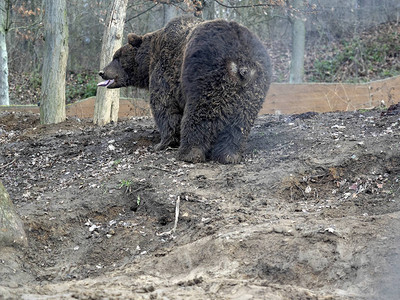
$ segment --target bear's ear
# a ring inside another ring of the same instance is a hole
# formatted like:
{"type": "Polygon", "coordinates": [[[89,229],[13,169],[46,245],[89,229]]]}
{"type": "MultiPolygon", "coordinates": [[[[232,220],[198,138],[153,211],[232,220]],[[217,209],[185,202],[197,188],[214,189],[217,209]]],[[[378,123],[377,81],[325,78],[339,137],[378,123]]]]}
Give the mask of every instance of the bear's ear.
{"type": "Polygon", "coordinates": [[[134,47],[139,47],[141,45],[142,41],[142,37],[137,35],[133,33],[129,33],[128,36],[128,43],[134,47]]]}

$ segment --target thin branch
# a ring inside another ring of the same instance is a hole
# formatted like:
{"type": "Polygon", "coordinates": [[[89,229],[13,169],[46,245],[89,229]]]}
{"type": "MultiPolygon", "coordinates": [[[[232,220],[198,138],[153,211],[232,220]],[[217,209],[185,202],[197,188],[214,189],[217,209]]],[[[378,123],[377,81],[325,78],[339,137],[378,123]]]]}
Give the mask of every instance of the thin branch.
{"type": "Polygon", "coordinates": [[[7,33],[9,31],[12,24],[11,18],[10,17],[11,1],[9,0],[7,0],[5,4],[5,9],[6,17],[4,27],[4,31],[7,33]]]}
{"type": "Polygon", "coordinates": [[[168,169],[155,166],[147,165],[149,166],[145,166],[142,168],[147,169],[153,169],[162,171],[166,172],[170,172],[170,170],[168,170],[168,169]]]}
{"type": "MultiPolygon", "coordinates": [[[[30,24],[25,26],[11,27],[9,27],[8,30],[9,31],[21,30],[25,30],[29,29],[36,28],[36,26],[41,25],[42,21],[42,19],[39,19],[39,20],[30,24]]],[[[11,22],[10,21],[10,26],[11,26],[11,22]]]]}
{"type": "Polygon", "coordinates": [[[234,5],[229,5],[225,4],[218,0],[214,0],[216,3],[226,8],[230,8],[234,9],[239,8],[246,8],[263,7],[277,6],[281,6],[282,5],[273,2],[268,4],[267,3],[261,4],[243,5],[238,5],[232,6],[234,5]]]}
{"type": "Polygon", "coordinates": [[[172,231],[174,234],[176,230],[179,217],[180,205],[180,197],[179,195],[176,201],[175,218],[174,226],[172,230],[172,231]]]}
{"type": "Polygon", "coordinates": [[[13,164],[16,160],[16,158],[14,159],[10,162],[0,166],[0,168],[4,168],[8,167],[8,166],[13,164]]]}
{"type": "Polygon", "coordinates": [[[149,0],[147,1],[151,1],[163,4],[174,4],[181,3],[185,0],[159,0],[155,1],[153,0],[149,0]]]}
{"type": "Polygon", "coordinates": [[[146,13],[154,8],[159,4],[157,3],[155,4],[146,10],[126,20],[125,23],[126,23],[146,13]]]}
{"type": "Polygon", "coordinates": [[[174,225],[172,229],[166,232],[160,233],[156,233],[157,236],[165,236],[174,234],[177,228],[177,224],[179,219],[180,205],[180,196],[178,196],[176,201],[175,214],[175,218],[174,225]]]}

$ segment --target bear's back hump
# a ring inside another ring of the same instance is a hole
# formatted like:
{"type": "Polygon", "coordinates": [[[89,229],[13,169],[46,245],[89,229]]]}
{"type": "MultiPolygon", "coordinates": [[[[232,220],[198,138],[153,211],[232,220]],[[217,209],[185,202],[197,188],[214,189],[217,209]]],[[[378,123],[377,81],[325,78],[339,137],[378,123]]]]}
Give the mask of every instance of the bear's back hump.
{"type": "Polygon", "coordinates": [[[228,72],[231,76],[232,80],[246,84],[258,77],[264,77],[267,82],[270,82],[271,69],[271,65],[268,53],[266,49],[258,37],[245,27],[235,22],[230,22],[223,20],[214,20],[212,21],[207,21],[196,26],[189,35],[185,51],[184,66],[183,72],[184,72],[193,79],[199,74],[213,73],[222,75],[228,72]]]}
{"type": "MultiPolygon", "coordinates": [[[[156,42],[155,47],[156,47],[155,51],[163,52],[167,51],[170,52],[174,52],[174,54],[179,54],[180,51],[183,55],[183,51],[186,43],[186,39],[189,34],[195,26],[202,22],[198,18],[190,17],[179,17],[172,20],[161,30],[156,42]]],[[[167,57],[171,57],[168,54],[167,57]]]]}

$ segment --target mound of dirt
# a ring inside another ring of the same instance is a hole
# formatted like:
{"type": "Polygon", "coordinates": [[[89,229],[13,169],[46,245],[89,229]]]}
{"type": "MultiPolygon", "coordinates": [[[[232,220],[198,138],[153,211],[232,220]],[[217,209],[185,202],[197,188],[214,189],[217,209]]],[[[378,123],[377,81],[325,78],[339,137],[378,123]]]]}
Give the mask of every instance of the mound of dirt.
{"type": "Polygon", "coordinates": [[[263,115],[259,117],[252,131],[244,161],[236,166],[213,163],[189,164],[176,160],[176,148],[157,153],[152,147],[160,140],[153,121],[146,117],[130,119],[99,128],[87,121],[71,119],[59,125],[40,126],[36,114],[4,112],[0,114],[0,177],[24,223],[30,247],[18,249],[1,248],[0,267],[0,298],[7,299],[398,299],[400,277],[400,121],[399,108],[394,107],[386,112],[379,111],[292,115],[284,116],[263,115]]]}

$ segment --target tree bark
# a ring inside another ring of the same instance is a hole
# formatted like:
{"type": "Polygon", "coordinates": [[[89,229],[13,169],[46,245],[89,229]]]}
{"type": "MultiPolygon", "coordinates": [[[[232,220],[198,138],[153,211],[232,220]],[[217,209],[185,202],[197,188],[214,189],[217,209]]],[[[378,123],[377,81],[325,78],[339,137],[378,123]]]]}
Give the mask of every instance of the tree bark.
{"type": "MultiPolygon", "coordinates": [[[[111,6],[109,15],[106,22],[106,26],[104,31],[102,47],[100,59],[100,71],[111,61],[113,55],[122,45],[122,39],[127,6],[128,0],[114,0],[111,6]]],[[[109,121],[117,122],[118,118],[120,89],[108,89],[103,87],[97,88],[94,116],[94,123],[102,126],[111,122],[109,121]]]]}
{"type": "Polygon", "coordinates": [[[45,45],[43,63],[42,90],[40,112],[40,119],[42,124],[49,124],[58,123],[64,121],[66,117],[65,108],[65,80],[68,55],[68,31],[66,5],[66,0],[45,0],[45,15],[44,19],[45,27],[45,45]]]}
{"type": "Polygon", "coordinates": [[[9,95],[8,72],[8,60],[6,42],[6,30],[8,26],[8,21],[7,14],[9,1],[1,0],[0,3],[0,105],[9,105],[9,95]]]}
{"type": "Polygon", "coordinates": [[[7,192],[0,180],[0,248],[3,247],[18,245],[27,246],[27,240],[23,225],[15,210],[7,192]]]}
{"type": "Polygon", "coordinates": [[[173,5],[167,4],[163,4],[164,13],[164,17],[163,26],[164,26],[170,21],[177,16],[177,10],[173,5]]]}
{"type": "Polygon", "coordinates": [[[302,12],[304,7],[303,0],[293,0],[293,8],[296,10],[292,19],[292,54],[290,68],[290,77],[289,79],[290,83],[299,83],[303,82],[304,68],[305,41],[305,23],[302,12]]]}
{"type": "Polygon", "coordinates": [[[204,2],[205,4],[203,11],[203,19],[207,20],[211,20],[215,19],[215,3],[213,0],[209,0],[204,2]]]}

